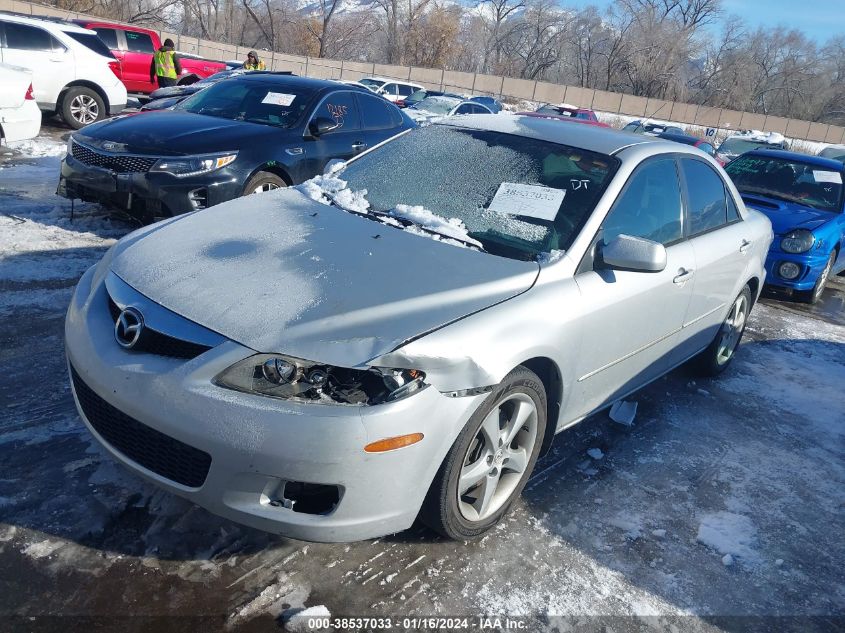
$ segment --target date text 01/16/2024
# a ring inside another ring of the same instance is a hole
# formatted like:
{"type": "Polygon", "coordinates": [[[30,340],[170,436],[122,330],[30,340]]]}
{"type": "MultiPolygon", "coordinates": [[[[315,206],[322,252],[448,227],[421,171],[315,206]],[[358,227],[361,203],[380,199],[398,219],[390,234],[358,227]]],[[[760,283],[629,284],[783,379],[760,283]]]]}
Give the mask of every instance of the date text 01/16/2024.
{"type": "Polygon", "coordinates": [[[504,630],[527,630],[528,624],[527,619],[491,616],[457,617],[417,616],[393,617],[318,617],[308,617],[307,625],[310,630],[345,630],[354,631],[365,630],[369,631],[398,629],[408,631],[413,630],[446,632],[450,631],[481,630],[499,631],[504,630]]]}

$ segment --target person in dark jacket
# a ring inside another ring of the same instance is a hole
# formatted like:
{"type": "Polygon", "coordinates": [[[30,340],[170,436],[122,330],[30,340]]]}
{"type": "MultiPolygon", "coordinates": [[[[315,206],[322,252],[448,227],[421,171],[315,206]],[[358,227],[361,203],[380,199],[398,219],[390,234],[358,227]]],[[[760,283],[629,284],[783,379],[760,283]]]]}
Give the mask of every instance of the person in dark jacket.
{"type": "Polygon", "coordinates": [[[248,52],[247,61],[243,65],[243,69],[249,71],[262,70],[266,70],[266,66],[264,62],[258,58],[256,51],[252,50],[248,52]]]}
{"type": "Polygon", "coordinates": [[[150,68],[150,81],[155,84],[157,79],[159,87],[166,87],[176,85],[178,76],[181,74],[182,70],[178,57],[174,51],[174,44],[172,40],[167,38],[164,43],[153,55],[150,68]]]}

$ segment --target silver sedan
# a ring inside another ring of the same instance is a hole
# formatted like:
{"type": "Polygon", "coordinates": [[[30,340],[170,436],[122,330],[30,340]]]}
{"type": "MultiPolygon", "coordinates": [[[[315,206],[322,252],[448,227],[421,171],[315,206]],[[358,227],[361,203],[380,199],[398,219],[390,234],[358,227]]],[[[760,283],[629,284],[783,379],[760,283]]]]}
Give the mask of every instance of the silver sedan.
{"type": "Polygon", "coordinates": [[[495,525],[518,497],[537,461],[556,433],[617,402],[685,361],[714,376],[729,366],[765,278],[764,263],[773,232],[766,217],[748,209],[718,164],[696,149],[650,137],[525,117],[476,115],[408,132],[299,187],[237,200],[141,229],[118,242],[78,283],[66,320],[66,349],[76,403],[87,427],[118,461],[158,485],[240,523],[306,540],[338,541],[368,538],[407,529],[418,515],[434,529],[457,540],[477,537],[495,525]]]}

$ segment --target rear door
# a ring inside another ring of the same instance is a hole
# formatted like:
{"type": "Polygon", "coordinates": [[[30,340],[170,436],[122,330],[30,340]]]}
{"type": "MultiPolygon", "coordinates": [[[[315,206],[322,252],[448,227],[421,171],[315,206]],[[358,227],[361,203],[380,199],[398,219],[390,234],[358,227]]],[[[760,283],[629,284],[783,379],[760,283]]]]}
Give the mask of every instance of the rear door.
{"type": "Polygon", "coordinates": [[[125,44],[123,59],[123,70],[124,82],[128,91],[148,93],[155,89],[159,86],[150,82],[150,67],[155,49],[153,40],[149,34],[142,31],[125,30],[120,33],[123,37],[125,44]]]}
{"type": "Polygon", "coordinates": [[[721,325],[738,291],[737,285],[748,266],[748,256],[753,236],[739,215],[735,204],[720,175],[704,160],[685,155],[679,159],[687,202],[686,233],[695,254],[696,268],[691,282],[693,290],[688,312],[685,318],[682,340],[688,355],[709,344],[721,325]]]}
{"type": "Polygon", "coordinates": [[[40,27],[8,21],[3,21],[5,35],[2,57],[3,63],[30,69],[33,74],[33,94],[39,106],[43,109],[55,109],[58,96],[62,88],[76,77],[76,71],[73,53],[46,30],[40,27]]]}
{"type": "Polygon", "coordinates": [[[675,160],[667,155],[646,161],[634,171],[596,236],[592,253],[621,234],[649,239],[664,244],[667,255],[667,265],[662,272],[638,272],[607,269],[590,256],[583,262],[574,278],[581,292],[581,318],[584,324],[581,353],[573,361],[577,367],[577,380],[571,402],[575,403],[572,417],[580,417],[616,400],[669,370],[676,362],[675,349],[692,292],[687,273],[695,266],[692,246],[683,238],[681,189],[675,160]]]}

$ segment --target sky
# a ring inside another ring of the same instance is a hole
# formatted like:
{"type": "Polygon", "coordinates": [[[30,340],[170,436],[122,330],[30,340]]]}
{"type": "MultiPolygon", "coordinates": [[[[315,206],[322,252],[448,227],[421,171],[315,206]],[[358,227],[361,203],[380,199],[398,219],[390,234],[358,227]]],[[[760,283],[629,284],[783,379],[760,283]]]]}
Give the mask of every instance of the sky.
{"type": "MultiPolygon", "coordinates": [[[[758,26],[773,27],[780,25],[801,30],[821,44],[834,35],[845,33],[845,0],[722,0],[724,15],[737,15],[753,28],[758,26]]],[[[614,0],[561,0],[561,5],[582,7],[592,4],[602,7],[611,5],[614,0]]]]}

